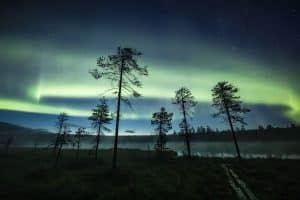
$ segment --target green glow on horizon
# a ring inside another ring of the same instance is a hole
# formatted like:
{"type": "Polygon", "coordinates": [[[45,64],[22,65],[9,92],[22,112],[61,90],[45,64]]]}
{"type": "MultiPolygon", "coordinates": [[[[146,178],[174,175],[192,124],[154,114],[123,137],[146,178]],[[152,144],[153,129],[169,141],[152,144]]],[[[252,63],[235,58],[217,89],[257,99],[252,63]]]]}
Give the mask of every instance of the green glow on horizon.
{"type": "MultiPolygon", "coordinates": [[[[211,102],[211,90],[216,83],[220,81],[228,81],[240,88],[240,95],[244,103],[274,105],[285,106],[289,109],[284,114],[296,122],[300,124],[300,96],[292,87],[289,83],[290,76],[295,78],[294,72],[284,72],[287,78],[283,77],[280,71],[274,71],[274,67],[267,64],[262,64],[254,59],[244,57],[236,53],[228,52],[225,48],[214,45],[207,44],[203,44],[200,50],[193,49],[194,54],[188,55],[198,60],[185,60],[181,62],[174,61],[164,62],[159,60],[155,62],[146,58],[140,62],[149,66],[149,77],[143,79],[143,88],[139,90],[145,98],[162,98],[171,99],[174,95],[174,91],[182,86],[189,87],[197,100],[203,102],[211,102]],[[202,57],[198,57],[200,53],[202,57]]],[[[4,44],[0,49],[0,54],[4,57],[12,59],[19,58],[31,58],[39,60],[47,60],[39,66],[41,71],[40,79],[36,86],[33,87],[23,86],[32,99],[30,102],[22,99],[17,99],[6,97],[0,99],[0,109],[13,110],[18,111],[56,114],[60,112],[66,112],[70,115],[79,116],[89,116],[90,110],[80,110],[64,107],[58,107],[38,104],[41,97],[65,97],[82,98],[99,97],[100,94],[110,88],[110,84],[108,80],[95,80],[88,74],[88,70],[95,66],[97,56],[63,51],[50,46],[44,49],[35,49],[38,45],[17,41],[13,42],[6,40],[4,44]]],[[[148,117],[130,113],[125,113],[123,117],[134,119],[148,117]]],[[[110,92],[106,96],[112,96],[110,92]]]]}
{"type": "MultiPolygon", "coordinates": [[[[197,100],[204,102],[211,102],[211,89],[218,81],[225,80],[231,82],[240,88],[239,94],[245,103],[287,106],[290,110],[285,114],[290,118],[294,119],[296,122],[300,122],[299,114],[300,112],[299,97],[295,95],[293,90],[292,90],[286,85],[280,82],[273,80],[265,81],[264,78],[254,80],[249,76],[241,76],[230,73],[226,74],[227,73],[216,74],[215,72],[209,73],[208,72],[199,74],[191,72],[188,80],[182,81],[182,76],[177,72],[171,75],[168,71],[158,70],[153,70],[152,73],[155,78],[155,81],[149,77],[144,80],[144,87],[140,90],[144,97],[157,98],[172,98],[174,94],[174,90],[179,87],[184,85],[190,88],[197,100]],[[164,78],[168,75],[178,81],[174,82],[164,78]]],[[[65,86],[61,87],[57,85],[53,85],[49,84],[46,88],[42,88],[40,94],[43,98],[48,96],[57,97],[72,97],[79,98],[98,97],[99,91],[104,92],[109,86],[106,80],[97,80],[97,82],[103,83],[101,88],[96,86],[92,87],[88,85],[70,85],[69,87],[65,86]]],[[[107,96],[112,96],[111,93],[107,93],[107,96]]]]}
{"type": "Polygon", "coordinates": [[[47,114],[55,114],[55,115],[61,112],[65,112],[73,116],[89,116],[90,112],[83,110],[79,110],[63,107],[51,106],[45,105],[41,105],[37,103],[22,101],[11,99],[1,99],[0,102],[0,109],[16,111],[29,112],[47,114]]]}
{"type": "MultiPolygon", "coordinates": [[[[22,101],[11,99],[1,99],[0,102],[0,109],[14,111],[29,112],[33,113],[50,114],[57,115],[58,113],[65,112],[69,115],[72,116],[83,117],[87,117],[91,115],[91,111],[89,110],[78,109],[74,109],[67,107],[52,106],[46,105],[41,105],[41,104],[22,101]]],[[[149,117],[145,115],[139,115],[135,113],[125,113],[121,115],[123,119],[145,119],[149,117]]]]}

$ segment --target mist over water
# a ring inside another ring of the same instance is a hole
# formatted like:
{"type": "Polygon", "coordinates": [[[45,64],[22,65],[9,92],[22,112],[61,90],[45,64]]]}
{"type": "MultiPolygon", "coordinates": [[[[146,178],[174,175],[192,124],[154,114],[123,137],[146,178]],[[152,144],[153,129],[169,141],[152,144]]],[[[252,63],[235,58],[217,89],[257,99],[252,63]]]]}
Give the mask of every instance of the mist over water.
{"type": "MultiPolygon", "coordinates": [[[[242,141],[238,142],[242,156],[245,158],[270,158],[293,159],[300,159],[300,141],[271,141],[265,142],[261,141],[242,141]]],[[[236,153],[235,148],[233,142],[229,141],[215,141],[217,142],[209,141],[195,141],[191,143],[192,154],[196,156],[207,157],[217,157],[224,158],[235,157],[236,153]]],[[[123,141],[119,143],[118,147],[124,149],[136,149],[148,151],[153,151],[154,149],[155,140],[152,142],[145,142],[123,141]]],[[[178,156],[186,155],[186,147],[184,141],[172,141],[167,143],[167,147],[169,150],[176,151],[178,156]]],[[[79,148],[85,150],[94,149],[94,144],[93,139],[84,139],[79,148]]],[[[103,141],[100,144],[100,149],[109,149],[113,148],[113,141],[103,141]]],[[[23,144],[18,143],[14,146],[19,147],[26,147],[31,148],[35,145],[29,141],[23,144]]],[[[40,142],[37,146],[37,148],[53,148],[48,142],[40,142]]],[[[65,149],[71,149],[76,147],[69,144],[64,146],[65,149]]]]}

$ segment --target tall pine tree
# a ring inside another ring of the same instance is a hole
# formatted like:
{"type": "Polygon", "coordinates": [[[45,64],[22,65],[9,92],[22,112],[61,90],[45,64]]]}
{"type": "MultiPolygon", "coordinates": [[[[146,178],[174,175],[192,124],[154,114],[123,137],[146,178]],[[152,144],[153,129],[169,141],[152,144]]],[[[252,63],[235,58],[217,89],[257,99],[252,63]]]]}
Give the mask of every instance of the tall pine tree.
{"type": "Polygon", "coordinates": [[[187,147],[188,157],[191,158],[190,138],[189,127],[187,120],[188,115],[189,116],[191,117],[192,108],[196,106],[196,102],[191,92],[188,88],[183,87],[176,91],[175,92],[175,97],[173,100],[173,104],[175,104],[179,105],[179,108],[183,118],[180,124],[180,128],[181,128],[185,135],[186,143],[187,147]]]}
{"type": "Polygon", "coordinates": [[[167,136],[168,131],[172,129],[172,122],[171,124],[173,113],[168,113],[165,109],[164,107],[161,107],[160,111],[155,113],[153,113],[151,123],[152,126],[155,126],[154,130],[158,133],[158,136],[156,145],[156,149],[162,152],[165,148],[165,147],[167,140],[167,136]]]}
{"type": "Polygon", "coordinates": [[[103,77],[109,79],[113,85],[111,89],[113,93],[117,95],[117,111],[115,131],[115,135],[113,155],[113,160],[112,167],[116,169],[117,162],[118,136],[119,132],[120,110],[121,106],[120,104],[121,100],[130,105],[130,102],[128,96],[135,97],[139,97],[142,95],[134,88],[138,88],[142,87],[142,83],[138,78],[138,76],[147,76],[148,72],[146,67],[142,67],[137,63],[137,59],[142,53],[132,48],[123,48],[119,47],[116,54],[106,57],[100,57],[97,61],[97,66],[101,69],[95,69],[90,72],[94,78],[98,79],[103,77]]]}
{"type": "Polygon", "coordinates": [[[250,110],[241,106],[242,100],[241,102],[240,97],[235,94],[238,92],[238,88],[237,88],[231,84],[225,81],[222,82],[219,82],[212,90],[213,103],[212,106],[216,108],[217,112],[212,116],[215,117],[221,117],[225,120],[223,121],[228,121],[233,137],[234,142],[238,158],[241,159],[239,147],[237,142],[236,135],[234,129],[234,124],[239,123],[243,125],[245,125],[243,114],[244,114],[250,111],[250,110]]]}
{"type": "Polygon", "coordinates": [[[96,139],[95,156],[95,160],[97,160],[98,156],[98,152],[100,140],[100,137],[101,133],[104,133],[104,131],[109,131],[111,130],[104,125],[109,124],[111,124],[110,123],[112,119],[110,111],[109,113],[109,108],[104,97],[101,100],[100,98],[100,103],[96,105],[96,108],[92,110],[92,114],[88,119],[92,121],[92,127],[96,129],[97,131],[96,139]]]}

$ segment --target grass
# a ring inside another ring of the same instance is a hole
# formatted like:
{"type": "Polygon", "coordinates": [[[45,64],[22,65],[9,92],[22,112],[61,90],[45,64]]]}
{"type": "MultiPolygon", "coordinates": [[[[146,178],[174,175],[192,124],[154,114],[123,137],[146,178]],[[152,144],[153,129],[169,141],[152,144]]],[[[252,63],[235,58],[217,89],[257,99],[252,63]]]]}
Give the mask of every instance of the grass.
{"type": "Polygon", "coordinates": [[[70,150],[65,150],[58,169],[53,168],[53,163],[54,159],[51,151],[41,150],[35,153],[29,149],[16,149],[11,151],[9,156],[1,154],[0,179],[0,193],[1,199],[52,199],[120,199],[124,200],[129,199],[170,199],[174,200],[179,199],[235,199],[235,194],[231,189],[222,170],[219,166],[220,160],[199,159],[189,160],[175,158],[171,152],[167,153],[163,158],[157,156],[156,154],[137,150],[119,150],[119,168],[114,173],[111,169],[111,159],[112,151],[103,149],[100,153],[101,160],[97,161],[89,159],[87,151],[81,151],[80,160],[76,161],[75,157],[75,153],[70,150]]]}
{"type": "Polygon", "coordinates": [[[12,149],[8,155],[0,152],[0,199],[28,199],[32,200],[39,199],[70,199],[75,200],[83,199],[87,200],[92,199],[146,199],[167,200],[188,199],[236,199],[236,195],[230,187],[226,176],[219,164],[224,163],[230,163],[235,172],[242,178],[259,199],[300,199],[298,188],[300,184],[300,161],[267,159],[244,160],[241,164],[232,159],[195,158],[191,160],[175,157],[173,153],[169,152],[162,156],[159,156],[153,152],[134,150],[119,150],[118,169],[113,172],[111,168],[111,150],[101,150],[99,154],[100,159],[96,161],[88,157],[88,151],[81,150],[79,160],[75,160],[75,152],[71,150],[64,150],[58,167],[54,169],[54,159],[52,150],[40,149],[36,152],[31,149],[12,149]]]}
{"type": "Polygon", "coordinates": [[[241,179],[245,181],[252,191],[254,191],[258,199],[276,199],[280,200],[285,199],[300,199],[300,192],[299,188],[300,184],[300,160],[296,160],[264,159],[257,159],[253,160],[244,160],[242,164],[233,161],[231,166],[241,179]]]}

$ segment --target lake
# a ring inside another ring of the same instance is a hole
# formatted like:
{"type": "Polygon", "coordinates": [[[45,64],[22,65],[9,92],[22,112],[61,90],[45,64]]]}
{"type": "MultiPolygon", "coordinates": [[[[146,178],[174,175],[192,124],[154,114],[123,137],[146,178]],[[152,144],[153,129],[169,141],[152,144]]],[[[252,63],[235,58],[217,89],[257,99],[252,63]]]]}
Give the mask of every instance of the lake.
{"type": "MultiPolygon", "coordinates": [[[[300,141],[242,141],[238,142],[240,149],[241,155],[245,158],[270,158],[293,159],[300,159],[300,141]]],[[[229,157],[235,157],[236,153],[234,143],[230,141],[195,141],[191,142],[191,146],[192,154],[197,156],[226,158],[229,157]]],[[[131,142],[133,141],[123,142],[121,141],[118,146],[120,148],[134,149],[149,150],[154,150],[154,142],[131,142]]],[[[184,142],[178,141],[172,141],[167,143],[167,146],[169,149],[177,152],[178,156],[184,155],[186,151],[186,146],[184,142]]],[[[100,144],[100,149],[109,149],[113,147],[113,143],[106,141],[100,144]]],[[[94,144],[92,144],[90,140],[89,142],[86,141],[81,144],[81,149],[89,149],[93,148],[94,144]]],[[[39,144],[38,147],[47,147],[49,144],[39,144]]],[[[72,148],[72,145],[67,145],[63,148],[72,148]]],[[[28,144],[24,147],[32,147],[32,144],[28,144]]]]}

